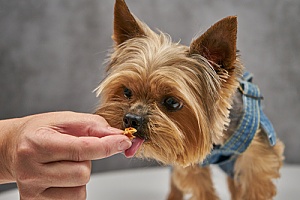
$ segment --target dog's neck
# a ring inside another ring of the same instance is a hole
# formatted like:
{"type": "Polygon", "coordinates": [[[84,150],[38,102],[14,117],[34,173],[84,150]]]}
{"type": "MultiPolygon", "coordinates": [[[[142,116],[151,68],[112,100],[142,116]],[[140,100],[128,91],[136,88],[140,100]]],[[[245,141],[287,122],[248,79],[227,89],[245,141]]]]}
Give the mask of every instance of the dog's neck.
{"type": "Polygon", "coordinates": [[[241,92],[237,89],[234,95],[233,94],[233,98],[232,109],[231,107],[229,116],[230,122],[228,127],[224,132],[224,137],[225,141],[234,133],[237,128],[242,117],[244,113],[242,96],[241,92]]]}

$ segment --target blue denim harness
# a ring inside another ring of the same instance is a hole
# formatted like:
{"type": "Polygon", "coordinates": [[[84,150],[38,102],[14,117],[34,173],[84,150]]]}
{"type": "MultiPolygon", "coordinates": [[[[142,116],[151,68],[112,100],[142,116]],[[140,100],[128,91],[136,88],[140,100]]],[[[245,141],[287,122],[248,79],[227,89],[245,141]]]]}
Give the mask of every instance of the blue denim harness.
{"type": "Polygon", "coordinates": [[[240,81],[240,90],[242,94],[244,113],[242,118],[239,123],[237,130],[233,134],[223,145],[215,145],[211,152],[200,165],[202,166],[206,166],[210,164],[218,164],[220,168],[230,176],[233,177],[234,175],[234,165],[237,157],[247,149],[254,137],[259,127],[261,127],[267,135],[269,139],[270,145],[273,146],[276,144],[276,135],[273,127],[271,123],[267,117],[262,110],[261,101],[263,98],[260,93],[259,89],[256,85],[252,83],[252,73],[246,72],[243,76],[240,81]]]}

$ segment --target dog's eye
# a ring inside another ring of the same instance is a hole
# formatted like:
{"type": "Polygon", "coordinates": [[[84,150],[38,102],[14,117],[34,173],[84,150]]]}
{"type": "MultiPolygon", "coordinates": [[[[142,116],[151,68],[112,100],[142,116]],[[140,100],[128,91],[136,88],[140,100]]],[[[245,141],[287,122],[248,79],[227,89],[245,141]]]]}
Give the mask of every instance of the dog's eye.
{"type": "Polygon", "coordinates": [[[124,91],[124,96],[129,99],[132,97],[132,91],[130,89],[126,88],[124,88],[123,93],[124,91]]]}
{"type": "Polygon", "coordinates": [[[181,109],[183,105],[182,102],[181,102],[177,99],[174,97],[167,97],[163,100],[163,104],[167,109],[169,111],[176,111],[181,109]]]}

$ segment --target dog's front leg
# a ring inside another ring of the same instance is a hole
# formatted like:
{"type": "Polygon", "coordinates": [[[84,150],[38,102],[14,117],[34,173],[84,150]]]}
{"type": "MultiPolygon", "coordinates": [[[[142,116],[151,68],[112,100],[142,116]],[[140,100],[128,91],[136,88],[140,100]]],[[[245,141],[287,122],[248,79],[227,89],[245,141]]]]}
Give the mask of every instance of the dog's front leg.
{"type": "Polygon", "coordinates": [[[268,200],[273,198],[276,194],[276,188],[272,180],[280,177],[279,170],[282,165],[284,145],[279,139],[274,147],[270,146],[267,138],[265,133],[258,132],[253,141],[249,147],[237,160],[235,166],[235,175],[234,179],[228,178],[229,188],[231,192],[232,196],[232,200],[268,200]]]}
{"type": "Polygon", "coordinates": [[[172,174],[171,181],[171,190],[169,195],[168,200],[181,200],[185,194],[191,194],[192,196],[189,200],[197,200],[204,199],[215,200],[219,199],[216,194],[211,177],[210,168],[208,167],[190,166],[185,168],[179,167],[174,167],[172,174]]]}
{"type": "MultiPolygon", "coordinates": [[[[174,175],[173,175],[171,176],[170,191],[168,197],[168,199],[166,200],[183,200],[183,191],[180,190],[177,186],[174,181],[174,175]]],[[[174,174],[174,172],[172,173],[174,174]]]]}

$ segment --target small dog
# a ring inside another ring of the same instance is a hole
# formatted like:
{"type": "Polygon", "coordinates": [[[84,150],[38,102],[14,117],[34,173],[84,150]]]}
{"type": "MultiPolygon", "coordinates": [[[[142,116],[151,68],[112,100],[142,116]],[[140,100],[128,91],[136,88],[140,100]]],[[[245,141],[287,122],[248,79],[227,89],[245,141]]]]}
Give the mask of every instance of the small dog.
{"type": "Polygon", "coordinates": [[[145,24],[131,14],[124,0],[116,0],[114,14],[114,29],[113,38],[115,45],[108,62],[107,75],[96,90],[100,98],[100,104],[96,113],[106,118],[110,125],[123,129],[129,127],[137,129],[136,138],[132,140],[132,147],[125,152],[126,157],[135,156],[154,159],[164,164],[172,165],[171,189],[168,200],[182,200],[185,194],[191,193],[191,200],[197,200],[201,199],[210,200],[218,199],[212,181],[209,164],[218,164],[228,175],[228,183],[232,199],[244,199],[260,200],[272,199],[276,194],[276,188],[271,179],[280,177],[279,170],[282,165],[284,144],[275,135],[272,125],[261,109],[260,101],[262,97],[256,85],[251,83],[251,75],[247,73],[243,75],[243,67],[237,54],[236,44],[237,30],[237,18],[233,16],[226,17],[215,24],[199,37],[192,41],[189,47],[177,43],[173,43],[168,35],[161,32],[155,33],[145,24]]]}

